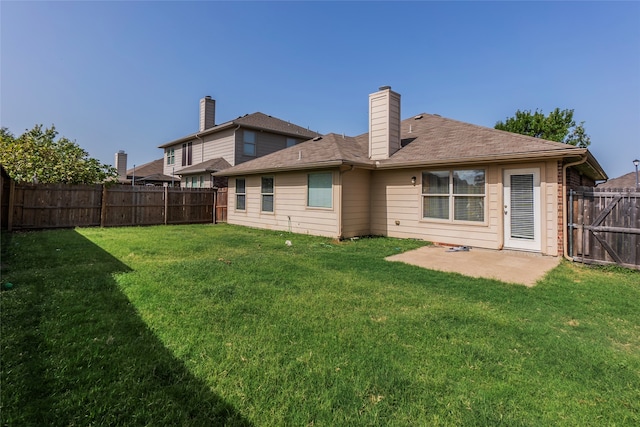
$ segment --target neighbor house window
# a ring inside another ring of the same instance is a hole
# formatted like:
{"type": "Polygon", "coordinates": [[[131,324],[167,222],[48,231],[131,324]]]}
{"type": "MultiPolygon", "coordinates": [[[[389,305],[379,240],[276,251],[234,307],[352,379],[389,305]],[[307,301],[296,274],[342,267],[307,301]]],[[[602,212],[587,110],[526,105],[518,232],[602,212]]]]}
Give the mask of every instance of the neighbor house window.
{"type": "Polygon", "coordinates": [[[190,142],[182,144],[182,166],[187,166],[192,164],[192,142],[190,142]]]}
{"type": "Polygon", "coordinates": [[[187,177],[186,182],[187,180],[187,187],[196,188],[200,188],[204,187],[204,180],[203,176],[190,176],[192,177],[187,177]]]}
{"type": "Polygon", "coordinates": [[[243,133],[243,154],[249,156],[256,156],[256,133],[252,131],[245,130],[243,133]]]}
{"type": "Polygon", "coordinates": [[[264,212],[273,212],[274,208],[274,179],[273,175],[268,177],[261,177],[261,210],[264,212]]]}
{"type": "Polygon", "coordinates": [[[173,148],[169,148],[166,152],[167,165],[174,165],[175,163],[175,149],[173,148]]]}
{"type": "Polygon", "coordinates": [[[485,170],[467,170],[433,171],[423,172],[422,179],[423,218],[440,219],[446,220],[484,222],[485,202],[485,170]]]}
{"type": "Polygon", "coordinates": [[[310,207],[332,208],[332,175],[331,171],[326,173],[313,173],[308,175],[308,189],[307,206],[310,207]]]}
{"type": "Polygon", "coordinates": [[[236,200],[236,210],[246,210],[246,183],[244,178],[236,178],[235,184],[236,200]]]}
{"type": "Polygon", "coordinates": [[[287,138],[286,141],[286,146],[287,148],[296,145],[296,139],[292,138],[287,138]]]}

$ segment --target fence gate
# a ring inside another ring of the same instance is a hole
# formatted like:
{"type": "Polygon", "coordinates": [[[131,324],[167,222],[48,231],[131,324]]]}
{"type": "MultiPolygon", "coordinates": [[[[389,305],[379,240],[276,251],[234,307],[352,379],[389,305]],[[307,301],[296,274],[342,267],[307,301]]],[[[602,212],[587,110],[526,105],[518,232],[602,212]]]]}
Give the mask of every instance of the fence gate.
{"type": "Polygon", "coordinates": [[[215,210],[215,223],[222,222],[227,222],[227,200],[228,190],[227,186],[222,188],[218,188],[216,193],[215,210]]]}
{"type": "Polygon", "coordinates": [[[574,261],[586,263],[603,265],[616,264],[629,268],[640,269],[640,192],[633,190],[615,190],[592,188],[581,188],[577,190],[570,190],[569,199],[569,252],[574,261]]]}

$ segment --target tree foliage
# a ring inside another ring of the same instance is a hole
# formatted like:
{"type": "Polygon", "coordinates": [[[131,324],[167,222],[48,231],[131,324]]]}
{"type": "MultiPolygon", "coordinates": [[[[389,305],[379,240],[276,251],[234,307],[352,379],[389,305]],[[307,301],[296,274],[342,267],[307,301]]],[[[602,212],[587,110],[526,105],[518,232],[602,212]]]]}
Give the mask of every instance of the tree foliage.
{"type": "Polygon", "coordinates": [[[496,123],[495,129],[503,130],[511,132],[548,140],[560,142],[584,148],[588,147],[591,141],[589,135],[585,133],[584,125],[584,121],[577,124],[573,117],[574,109],[568,109],[561,110],[557,108],[546,117],[542,111],[531,112],[530,110],[523,111],[517,110],[514,116],[506,119],[505,122],[500,121],[496,123]]]}
{"type": "Polygon", "coordinates": [[[12,179],[19,182],[85,184],[102,183],[116,178],[117,174],[116,169],[93,158],[88,157],[88,153],[73,141],[63,137],[56,140],[58,133],[53,125],[49,128],[45,128],[41,125],[35,125],[33,129],[28,130],[17,138],[6,128],[0,129],[0,163],[12,179]]]}

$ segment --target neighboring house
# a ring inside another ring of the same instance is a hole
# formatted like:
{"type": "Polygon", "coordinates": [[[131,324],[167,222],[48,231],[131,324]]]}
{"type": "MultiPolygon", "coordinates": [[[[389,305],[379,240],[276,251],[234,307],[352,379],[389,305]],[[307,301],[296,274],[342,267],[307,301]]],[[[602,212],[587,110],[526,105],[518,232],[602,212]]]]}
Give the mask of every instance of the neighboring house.
{"type": "Polygon", "coordinates": [[[212,187],[227,184],[224,180],[215,181],[212,177],[212,173],[277,151],[294,145],[319,135],[318,133],[274,117],[258,112],[215,125],[215,101],[210,96],[200,100],[200,126],[197,132],[159,146],[164,150],[164,158],[163,175],[178,176],[183,187],[212,187]]]}
{"type": "Polygon", "coordinates": [[[631,172],[621,176],[607,181],[603,183],[597,185],[598,188],[617,189],[636,189],[636,179],[637,177],[636,172],[631,172]]]}
{"type": "Polygon", "coordinates": [[[228,222],[232,224],[339,238],[347,238],[364,235],[382,235],[401,238],[415,238],[441,243],[496,249],[506,248],[559,256],[563,251],[566,216],[564,197],[568,186],[591,185],[608,177],[587,149],[469,124],[425,113],[421,113],[400,121],[400,95],[387,87],[383,87],[369,97],[369,133],[354,137],[329,134],[214,174],[229,177],[228,222]]]}
{"type": "Polygon", "coordinates": [[[117,170],[119,183],[131,185],[134,180],[136,185],[170,186],[175,184],[176,178],[163,174],[163,159],[155,160],[138,166],[134,165],[132,169],[127,169],[127,155],[124,150],[119,150],[115,155],[115,159],[114,166],[117,170]]]}

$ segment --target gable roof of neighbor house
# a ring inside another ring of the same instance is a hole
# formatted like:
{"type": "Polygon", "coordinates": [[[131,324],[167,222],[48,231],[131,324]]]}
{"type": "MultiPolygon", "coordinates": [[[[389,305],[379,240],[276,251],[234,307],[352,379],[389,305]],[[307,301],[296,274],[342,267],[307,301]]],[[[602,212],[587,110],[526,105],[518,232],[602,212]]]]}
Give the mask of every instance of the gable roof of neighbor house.
{"type": "Polygon", "coordinates": [[[260,112],[250,113],[230,121],[216,125],[203,131],[194,133],[161,145],[158,148],[164,148],[215,133],[223,130],[240,126],[244,128],[251,129],[269,131],[293,137],[307,139],[316,137],[321,134],[316,132],[277,118],[265,114],[260,112]]]}
{"type": "Polygon", "coordinates": [[[160,158],[133,168],[127,170],[126,174],[128,179],[126,181],[130,182],[134,175],[135,174],[136,181],[159,181],[168,182],[176,179],[163,174],[163,165],[164,159],[160,158]]]}
{"type": "Polygon", "coordinates": [[[281,171],[318,168],[341,165],[353,165],[375,169],[464,164],[482,163],[500,161],[529,160],[533,158],[579,158],[586,153],[588,157],[586,172],[595,179],[606,179],[606,175],[596,160],[586,149],[560,143],[475,125],[430,114],[423,113],[401,121],[401,130],[402,148],[387,159],[376,161],[370,160],[368,156],[368,133],[355,137],[345,137],[334,134],[325,135],[320,139],[312,140],[230,168],[215,174],[229,176],[281,171]]]}
{"type": "Polygon", "coordinates": [[[231,167],[231,164],[223,158],[215,158],[200,163],[195,165],[184,168],[177,172],[178,175],[188,175],[204,173],[208,173],[217,172],[224,169],[231,167]]]}
{"type": "Polygon", "coordinates": [[[603,183],[597,185],[598,188],[621,189],[636,189],[636,172],[631,172],[616,178],[611,179],[603,183]]]}

